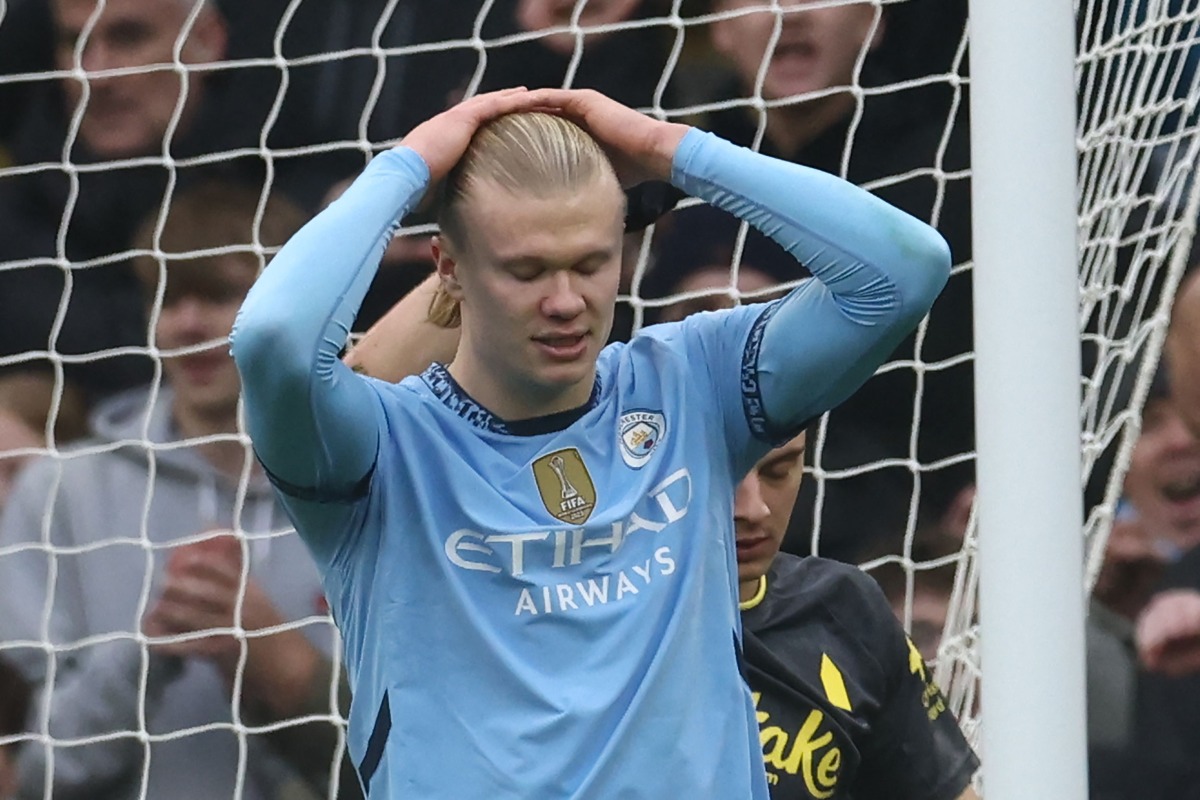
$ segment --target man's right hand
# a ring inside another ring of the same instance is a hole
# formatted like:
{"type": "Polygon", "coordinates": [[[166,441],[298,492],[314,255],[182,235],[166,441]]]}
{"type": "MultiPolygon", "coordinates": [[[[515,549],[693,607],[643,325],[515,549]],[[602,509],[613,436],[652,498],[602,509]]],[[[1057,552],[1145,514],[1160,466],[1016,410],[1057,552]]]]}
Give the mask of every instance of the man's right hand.
{"type": "Polygon", "coordinates": [[[492,120],[507,114],[545,108],[553,90],[529,90],[522,87],[508,89],[476,95],[440,113],[415,127],[401,141],[398,146],[411,148],[420,155],[430,170],[430,184],[434,185],[443,179],[462,157],[479,127],[492,120]]]}

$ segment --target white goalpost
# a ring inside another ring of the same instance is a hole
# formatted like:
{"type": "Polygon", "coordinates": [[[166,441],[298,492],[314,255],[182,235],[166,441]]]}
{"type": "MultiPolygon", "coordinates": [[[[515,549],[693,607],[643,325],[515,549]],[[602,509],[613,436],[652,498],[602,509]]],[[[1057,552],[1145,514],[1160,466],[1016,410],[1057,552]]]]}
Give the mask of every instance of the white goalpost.
{"type": "MultiPolygon", "coordinates": [[[[587,0],[575,0],[569,16],[540,31],[497,29],[497,17],[516,0],[378,0],[378,19],[358,20],[364,36],[336,47],[289,50],[308,0],[273,0],[280,10],[272,31],[258,31],[268,49],[200,65],[184,63],[182,39],[164,62],[132,66],[0,74],[0,104],[10,89],[163,72],[186,76],[278,73],[279,91],[259,95],[261,128],[252,143],[176,157],[167,141],[148,154],[74,162],[84,112],[73,111],[56,155],[31,163],[0,157],[0,184],[60,172],[72,189],[49,255],[0,257],[0,280],[46,267],[62,271],[64,288],[49,340],[0,358],[0,373],[36,360],[51,363],[57,383],[47,433],[68,401],[62,379],[69,369],[129,353],[159,360],[153,397],[161,389],[161,351],[153,345],[66,353],[55,348],[77,288],[88,275],[140,254],[132,245],[72,261],[68,256],[82,183],[95,174],[155,166],[169,173],[159,231],[173,200],[179,170],[257,157],[267,178],[252,238],[225,250],[268,255],[261,232],[267,190],[280,187],[297,159],[347,154],[357,167],[404,132],[381,125],[376,111],[401,106],[397,85],[442,84],[441,73],[413,74],[423,58],[456,54],[471,61],[455,91],[480,91],[511,50],[544,40],[568,41],[560,83],[572,87],[590,79],[591,55],[609,36],[661,33],[662,59],[651,71],[640,109],[659,118],[694,122],[745,111],[751,148],[769,148],[768,112],[840,91],[854,97],[843,144],[829,169],[852,179],[878,105],[890,100],[899,111],[922,89],[942,91],[932,124],[938,134],[924,161],[860,181],[881,196],[910,180],[929,182],[928,223],[947,227],[963,210],[953,188],[971,180],[971,235],[953,273],[973,278],[974,342],[947,353],[922,322],[912,349],[879,370],[912,378],[913,397],[903,396],[905,453],[833,464],[824,422],[808,445],[815,458],[806,477],[816,488],[812,542],[826,542],[822,498],[852,480],[890,469],[912,479],[893,551],[871,556],[863,568],[900,568],[907,588],[898,615],[912,628],[917,584],[935,569],[956,574],[933,671],[951,709],[984,761],[979,782],[987,800],[1086,800],[1084,632],[1087,596],[1100,567],[1175,292],[1190,256],[1200,202],[1200,4],[1180,0],[969,0],[969,27],[941,44],[938,70],[874,83],[863,78],[871,47],[861,47],[850,84],[781,97],[768,95],[768,65],[776,48],[805,49],[784,31],[792,16],[866,3],[876,15],[866,37],[903,35],[890,24],[909,11],[909,35],[959,0],[746,0],[717,11],[709,0],[643,0],[640,17],[592,23],[587,0]],[[975,368],[976,448],[925,458],[917,442],[943,420],[922,410],[928,382],[970,363],[975,368]],[[931,484],[944,470],[974,464],[977,494],[953,553],[930,557],[916,549],[931,484]],[[711,75],[721,74],[709,32],[714,24],[758,14],[770,16],[769,33],[750,85],[718,97],[711,75]],[[295,118],[292,92],[319,90],[322,109],[336,109],[351,96],[335,82],[356,72],[372,72],[347,128],[332,128],[319,143],[275,139],[295,118]],[[421,40],[423,6],[448,14],[474,8],[460,29],[443,26],[438,40],[421,40]],[[966,106],[970,112],[970,165],[955,164],[950,153],[966,106]]],[[[0,736],[0,747],[18,740],[51,750],[129,739],[146,748],[209,726],[236,739],[239,793],[255,750],[247,743],[288,724],[257,725],[239,713],[245,658],[241,659],[229,718],[160,736],[146,728],[148,658],[140,668],[141,695],[126,729],[57,740],[46,725],[22,737],[0,736]]],[[[0,549],[0,557],[44,555],[51,587],[71,573],[71,558],[117,547],[136,547],[144,558],[142,611],[150,599],[154,558],[164,548],[150,529],[153,488],[147,488],[140,530],[79,548],[51,542],[51,496],[38,540],[0,549]]],[[[179,442],[157,441],[144,429],[136,436],[78,451],[50,443],[14,452],[51,458],[60,472],[74,459],[121,448],[138,450],[152,466],[162,453],[213,442],[250,442],[239,432],[179,442]]],[[[655,297],[647,287],[659,231],[654,230],[630,251],[631,275],[622,295],[634,330],[666,303],[700,297],[706,290],[655,297]]],[[[47,607],[39,639],[0,640],[0,659],[23,648],[56,659],[89,647],[147,642],[136,629],[55,641],[47,607]]],[[[222,514],[242,539],[287,538],[287,522],[246,531],[251,482],[248,467],[222,514]]],[[[753,300],[736,289],[747,239],[744,229],[728,253],[729,285],[715,292],[753,300]]],[[[305,719],[345,729],[337,705],[336,669],[328,703],[305,719]]],[[[281,629],[332,628],[320,605],[281,629]]],[[[331,2],[330,33],[348,29],[349,5],[331,2]]],[[[400,237],[416,237],[434,230],[427,221],[400,229],[400,237]]],[[[0,1],[0,30],[20,3],[0,1]]],[[[179,100],[167,129],[184,125],[184,100],[179,100]]],[[[165,302],[161,285],[148,318],[157,320],[165,302]]],[[[189,12],[188,29],[201,17],[199,4],[189,12]]]]}
{"type": "Polygon", "coordinates": [[[1080,470],[1078,284],[1076,233],[1074,19],[1067,4],[1028,0],[972,0],[970,7],[977,481],[980,654],[984,783],[988,800],[1086,800],[1086,760],[1083,553],[1080,470]]]}

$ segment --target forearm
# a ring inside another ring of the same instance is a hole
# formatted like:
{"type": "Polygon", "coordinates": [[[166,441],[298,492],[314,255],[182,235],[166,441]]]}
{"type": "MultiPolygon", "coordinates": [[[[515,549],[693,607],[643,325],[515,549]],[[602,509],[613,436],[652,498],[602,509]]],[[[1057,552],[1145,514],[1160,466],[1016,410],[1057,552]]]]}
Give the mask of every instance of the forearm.
{"type": "MultiPolygon", "coordinates": [[[[329,660],[298,630],[287,630],[266,635],[256,632],[248,633],[246,643],[247,651],[242,682],[242,704],[260,720],[266,722],[277,722],[312,713],[311,704],[315,684],[327,677],[329,660]]],[[[219,665],[231,684],[240,658],[228,664],[219,665]]],[[[327,701],[323,713],[329,713],[327,701]]],[[[325,691],[327,697],[329,688],[326,682],[325,691]]]]}
{"type": "Polygon", "coordinates": [[[439,277],[435,274],[429,277],[396,304],[374,325],[345,357],[345,363],[355,371],[390,382],[397,382],[410,375],[419,374],[433,362],[449,363],[456,353],[460,334],[459,327],[445,328],[428,321],[428,311],[439,284],[439,277]]]}
{"type": "MultiPolygon", "coordinates": [[[[268,740],[275,752],[313,788],[323,792],[343,746],[338,723],[329,718],[348,713],[351,694],[343,672],[338,671],[340,679],[335,681],[335,664],[295,630],[260,640],[265,647],[251,646],[244,678],[244,704],[248,716],[258,724],[284,723],[309,717],[319,718],[308,722],[285,724],[268,734],[268,740]]],[[[339,797],[358,797],[352,763],[342,763],[339,797]]]]}
{"type": "Polygon", "coordinates": [[[402,147],[379,155],[339,199],[301,229],[269,264],[246,298],[231,336],[231,348],[242,377],[248,426],[260,459],[275,476],[311,490],[355,484],[368,471],[374,457],[378,436],[373,416],[363,410],[371,391],[337,358],[396,224],[423,196],[429,175],[419,155],[402,147]]]}
{"type": "Polygon", "coordinates": [[[786,429],[835,406],[866,380],[928,311],[949,275],[950,259],[947,243],[928,225],[835,176],[754,153],[695,130],[684,139],[676,153],[673,181],[685,190],[744,219],[774,239],[815,277],[783,299],[763,331],[757,370],[766,413],[775,428],[786,429]]]}
{"type": "Polygon", "coordinates": [[[759,154],[694,129],[682,141],[675,154],[671,181],[688,192],[745,220],[775,240],[843,303],[845,312],[868,321],[878,317],[881,303],[895,306],[894,315],[920,320],[947,280],[950,262],[949,247],[932,227],[854,185],[831,174],[759,154]]]}

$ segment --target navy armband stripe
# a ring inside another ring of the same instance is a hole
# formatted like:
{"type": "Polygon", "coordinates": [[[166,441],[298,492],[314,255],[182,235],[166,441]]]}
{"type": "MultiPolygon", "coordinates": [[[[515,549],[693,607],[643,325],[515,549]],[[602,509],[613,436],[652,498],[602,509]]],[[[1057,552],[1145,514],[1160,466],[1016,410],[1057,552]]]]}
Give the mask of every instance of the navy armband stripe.
{"type": "Polygon", "coordinates": [[[759,376],[759,360],[766,324],[782,305],[783,300],[777,300],[767,305],[751,327],[743,352],[740,379],[744,412],[751,433],[758,439],[776,447],[786,443],[806,429],[811,420],[804,420],[801,424],[781,430],[772,425],[767,417],[761,391],[761,384],[759,376]]]}
{"type": "Polygon", "coordinates": [[[259,459],[268,480],[279,490],[290,497],[304,501],[320,503],[347,503],[359,500],[366,496],[375,468],[374,464],[356,483],[345,489],[334,490],[300,486],[285,480],[276,475],[259,459]]]}
{"type": "Polygon", "coordinates": [[[369,794],[371,780],[381,762],[391,725],[389,697],[385,691],[372,731],[368,740],[366,751],[359,766],[359,774],[365,793],[369,794]]]}

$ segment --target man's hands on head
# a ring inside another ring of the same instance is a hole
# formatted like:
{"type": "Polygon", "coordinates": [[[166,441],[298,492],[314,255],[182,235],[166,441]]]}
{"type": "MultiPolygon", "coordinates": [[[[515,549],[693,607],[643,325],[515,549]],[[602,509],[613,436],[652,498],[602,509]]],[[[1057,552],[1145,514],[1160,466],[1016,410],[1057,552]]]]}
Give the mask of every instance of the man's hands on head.
{"type": "Polygon", "coordinates": [[[441,181],[462,157],[479,127],[496,118],[511,113],[537,111],[561,114],[582,127],[606,150],[624,187],[650,180],[669,180],[676,148],[689,128],[685,125],[656,120],[592,90],[513,88],[474,96],[416,126],[399,144],[418,152],[429,168],[431,185],[441,181]]]}
{"type": "Polygon", "coordinates": [[[429,169],[431,185],[438,183],[452,170],[466,151],[476,131],[487,122],[510,113],[536,110],[545,105],[546,90],[529,90],[521,87],[480,94],[455,105],[413,128],[401,141],[399,146],[411,148],[420,155],[429,169]]]}
{"type": "Polygon", "coordinates": [[[657,120],[617,102],[594,90],[561,90],[547,90],[546,105],[582,127],[604,148],[615,168],[622,185],[627,187],[651,180],[670,180],[675,152],[690,126],[657,120]]]}

